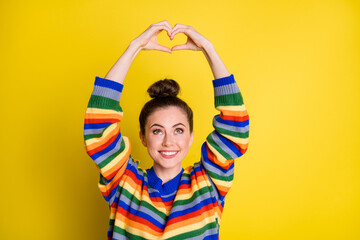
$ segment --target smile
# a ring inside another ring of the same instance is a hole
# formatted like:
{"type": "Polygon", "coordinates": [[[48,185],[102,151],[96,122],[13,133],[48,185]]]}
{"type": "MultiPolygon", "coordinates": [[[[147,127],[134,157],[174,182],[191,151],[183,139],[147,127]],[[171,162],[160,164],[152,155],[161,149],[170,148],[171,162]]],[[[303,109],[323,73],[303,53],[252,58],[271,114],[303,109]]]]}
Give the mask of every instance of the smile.
{"type": "Polygon", "coordinates": [[[159,151],[160,154],[165,158],[172,158],[179,152],[177,151],[159,151]]]}

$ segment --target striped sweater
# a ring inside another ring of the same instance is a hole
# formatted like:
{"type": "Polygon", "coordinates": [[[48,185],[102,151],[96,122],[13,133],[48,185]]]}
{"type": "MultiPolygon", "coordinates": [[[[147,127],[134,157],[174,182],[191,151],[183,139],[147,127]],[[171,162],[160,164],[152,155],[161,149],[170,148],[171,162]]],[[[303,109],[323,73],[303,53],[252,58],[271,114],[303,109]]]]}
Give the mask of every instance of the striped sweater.
{"type": "Polygon", "coordinates": [[[96,165],[100,173],[100,178],[98,186],[103,196],[110,206],[110,217],[108,233],[108,239],[208,239],[218,239],[220,221],[224,205],[224,199],[232,184],[234,171],[234,160],[244,154],[248,148],[249,120],[242,96],[232,74],[230,76],[213,80],[215,96],[215,108],[221,112],[213,118],[214,131],[209,134],[201,148],[201,159],[192,166],[185,168],[175,177],[164,184],[156,175],[153,168],[146,170],[139,167],[139,162],[130,156],[131,146],[128,138],[121,135],[119,124],[124,116],[119,103],[123,85],[114,81],[99,77],[95,77],[95,84],[85,113],[84,132],[85,149],[96,165]]]}

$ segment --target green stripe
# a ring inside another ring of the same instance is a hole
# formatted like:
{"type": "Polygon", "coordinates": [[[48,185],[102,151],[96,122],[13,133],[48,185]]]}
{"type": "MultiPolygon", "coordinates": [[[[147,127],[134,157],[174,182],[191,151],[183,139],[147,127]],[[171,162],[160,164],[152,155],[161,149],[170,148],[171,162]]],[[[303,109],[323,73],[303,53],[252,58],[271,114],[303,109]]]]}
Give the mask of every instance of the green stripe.
{"type": "MultiPolygon", "coordinates": [[[[179,240],[191,238],[198,236],[199,236],[209,229],[215,229],[217,228],[217,224],[216,222],[213,222],[209,223],[203,227],[202,228],[180,234],[166,239],[167,240],[179,240]]],[[[115,232],[126,237],[127,237],[132,240],[146,240],[146,238],[141,237],[137,235],[132,234],[121,228],[115,225],[114,228],[114,232],[115,232]]]]}
{"type": "Polygon", "coordinates": [[[198,236],[199,236],[205,232],[205,231],[209,229],[213,229],[217,227],[217,226],[216,222],[212,222],[210,223],[199,229],[198,229],[188,232],[183,233],[169,238],[166,240],[177,240],[191,238],[198,236]]]}
{"type": "Polygon", "coordinates": [[[146,208],[163,219],[165,222],[167,218],[166,214],[163,213],[156,209],[156,208],[145,201],[140,201],[132,194],[126,189],[125,188],[121,188],[121,195],[124,195],[134,203],[139,206],[142,206],[146,208]]]}
{"type": "Polygon", "coordinates": [[[239,93],[233,93],[235,94],[230,94],[218,96],[215,96],[215,107],[222,106],[231,106],[242,105],[243,103],[243,99],[241,94],[239,93]]]}
{"type": "Polygon", "coordinates": [[[115,232],[126,237],[127,237],[132,240],[148,240],[145,238],[141,237],[137,235],[132,234],[119,227],[115,225],[114,226],[114,232],[115,232]]]}
{"type": "Polygon", "coordinates": [[[84,140],[86,140],[94,138],[100,138],[102,135],[102,133],[98,133],[100,134],[92,134],[84,135],[84,140]]]}
{"type": "Polygon", "coordinates": [[[102,96],[92,95],[90,99],[88,104],[88,108],[92,108],[109,109],[115,110],[121,112],[122,112],[122,110],[119,104],[119,101],[118,101],[108,98],[102,96]]]}
{"type": "Polygon", "coordinates": [[[121,145],[119,150],[105,159],[100,163],[98,165],[100,168],[101,169],[107,165],[109,163],[122,152],[125,148],[125,144],[123,140],[121,140],[121,145]]]}
{"type": "Polygon", "coordinates": [[[214,172],[207,170],[207,172],[211,178],[212,178],[225,181],[229,182],[233,181],[234,174],[233,176],[233,174],[228,176],[223,176],[219,175],[214,172]]]}
{"type": "Polygon", "coordinates": [[[221,134],[229,135],[237,138],[248,138],[249,134],[249,131],[245,132],[236,132],[226,129],[219,127],[218,128],[215,124],[215,129],[221,134]]]}
{"type": "Polygon", "coordinates": [[[178,200],[174,202],[173,207],[178,206],[185,205],[194,202],[195,199],[200,196],[206,193],[212,192],[213,190],[212,186],[208,187],[204,187],[200,189],[193,193],[194,194],[190,197],[192,198],[182,200],[178,200]]]}
{"type": "Polygon", "coordinates": [[[221,148],[219,146],[213,139],[211,133],[207,138],[207,142],[213,147],[226,159],[232,159],[232,157],[226,152],[221,148]]]}

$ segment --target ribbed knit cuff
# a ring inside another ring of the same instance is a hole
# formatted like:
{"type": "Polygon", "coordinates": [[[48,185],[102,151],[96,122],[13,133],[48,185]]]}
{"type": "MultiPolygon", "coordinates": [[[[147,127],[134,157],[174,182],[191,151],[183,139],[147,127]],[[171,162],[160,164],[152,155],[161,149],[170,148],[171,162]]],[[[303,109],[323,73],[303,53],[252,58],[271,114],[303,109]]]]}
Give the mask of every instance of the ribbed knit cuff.
{"type": "Polygon", "coordinates": [[[220,86],[228,84],[235,83],[234,75],[232,73],[231,75],[226,77],[218,78],[214,80],[213,79],[213,83],[214,87],[220,86]]]}
{"type": "Polygon", "coordinates": [[[119,110],[120,108],[119,104],[121,95],[123,88],[123,84],[114,81],[99,77],[96,76],[93,90],[89,103],[89,107],[103,108],[110,109],[119,110]]]}
{"type": "Polygon", "coordinates": [[[120,83],[107,79],[96,76],[95,80],[94,87],[92,95],[102,96],[105,97],[118,101],[120,100],[121,93],[123,89],[124,85],[120,83]]]}
{"type": "Polygon", "coordinates": [[[213,80],[214,91],[215,99],[215,107],[220,106],[236,105],[240,105],[243,104],[242,96],[234,78],[234,74],[230,74],[232,75],[226,77],[220,78],[213,80]]]}

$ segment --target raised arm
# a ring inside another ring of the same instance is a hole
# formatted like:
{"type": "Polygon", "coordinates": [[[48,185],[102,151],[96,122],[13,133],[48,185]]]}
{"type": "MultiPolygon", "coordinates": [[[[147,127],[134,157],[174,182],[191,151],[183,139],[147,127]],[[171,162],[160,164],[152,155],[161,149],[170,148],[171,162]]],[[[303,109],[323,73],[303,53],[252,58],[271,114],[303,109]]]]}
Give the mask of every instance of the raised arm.
{"type": "Polygon", "coordinates": [[[206,57],[215,79],[213,82],[216,109],[220,111],[220,114],[215,116],[213,120],[213,125],[215,129],[207,138],[201,149],[202,153],[202,157],[201,162],[212,182],[218,191],[218,198],[221,203],[231,186],[234,172],[234,159],[243,155],[246,151],[248,146],[249,126],[249,117],[246,110],[241,93],[235,81],[234,76],[230,74],[219,56],[215,50],[212,43],[200,34],[192,27],[179,24],[175,26],[170,38],[173,38],[175,34],[181,32],[188,36],[186,44],[174,46],[171,50],[179,50],[186,49],[198,51],[202,51],[206,57]]]}
{"type": "Polygon", "coordinates": [[[114,198],[115,191],[126,168],[130,153],[130,145],[129,140],[120,134],[120,125],[123,115],[123,111],[119,104],[125,77],[135,57],[140,50],[157,50],[170,52],[169,48],[159,45],[156,40],[156,35],[163,30],[166,30],[170,35],[171,27],[167,20],[159,23],[153,24],[138,37],[132,41],[128,47],[104,78],[96,77],[93,90],[87,108],[85,115],[84,128],[84,142],[85,148],[88,154],[94,161],[100,172],[100,176],[99,187],[104,197],[110,204],[114,198]]]}
{"type": "Polygon", "coordinates": [[[124,80],[131,65],[138,52],[142,50],[155,50],[167,52],[171,53],[171,50],[167,47],[160,45],[157,41],[157,35],[163,30],[167,31],[169,38],[171,33],[172,29],[171,25],[166,20],[161,22],[150,25],[142,34],[132,41],[126,50],[113,66],[104,78],[115,81],[122,84],[124,83],[124,80]]]}

